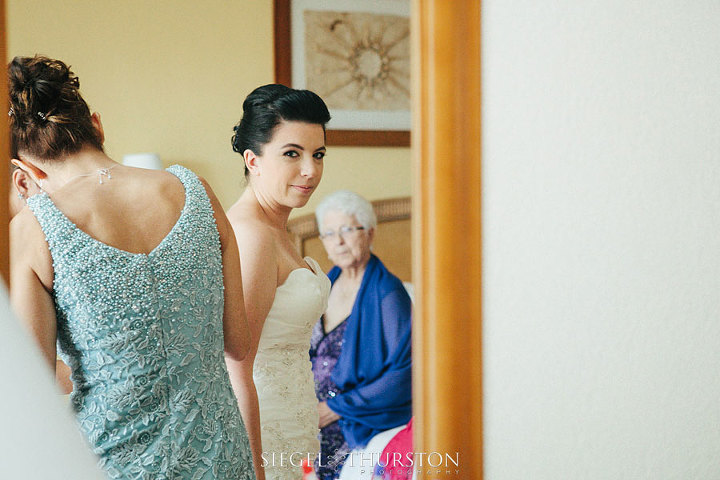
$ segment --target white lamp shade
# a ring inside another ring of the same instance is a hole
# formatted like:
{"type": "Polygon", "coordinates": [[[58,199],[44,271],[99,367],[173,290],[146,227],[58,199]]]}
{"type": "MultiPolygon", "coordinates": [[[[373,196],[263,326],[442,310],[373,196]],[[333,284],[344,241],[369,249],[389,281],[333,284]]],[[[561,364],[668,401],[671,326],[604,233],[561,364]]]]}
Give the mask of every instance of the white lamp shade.
{"type": "Polygon", "coordinates": [[[134,154],[128,154],[123,157],[123,164],[127,166],[141,168],[161,170],[164,168],[158,155],[154,153],[136,153],[134,154]]]}

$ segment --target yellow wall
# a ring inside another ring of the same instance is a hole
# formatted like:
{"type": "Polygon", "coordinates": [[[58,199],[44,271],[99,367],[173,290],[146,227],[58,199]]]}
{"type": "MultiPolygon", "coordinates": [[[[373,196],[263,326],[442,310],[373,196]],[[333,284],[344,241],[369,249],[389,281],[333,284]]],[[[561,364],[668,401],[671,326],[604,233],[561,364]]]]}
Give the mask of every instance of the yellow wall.
{"type": "MultiPolygon", "coordinates": [[[[81,90],[92,109],[101,113],[106,133],[106,152],[119,162],[124,154],[150,151],[158,153],[166,165],[180,163],[194,170],[208,180],[227,209],[241,192],[242,164],[239,155],[231,151],[230,140],[233,125],[240,119],[243,98],[255,87],[273,81],[272,4],[271,0],[121,0],[8,0],[8,57],[39,53],[58,58],[70,64],[81,80],[81,90]]],[[[340,188],[353,189],[371,199],[409,195],[411,190],[409,149],[330,147],[323,183],[309,205],[295,214],[308,213],[324,194],[340,188]]]]}

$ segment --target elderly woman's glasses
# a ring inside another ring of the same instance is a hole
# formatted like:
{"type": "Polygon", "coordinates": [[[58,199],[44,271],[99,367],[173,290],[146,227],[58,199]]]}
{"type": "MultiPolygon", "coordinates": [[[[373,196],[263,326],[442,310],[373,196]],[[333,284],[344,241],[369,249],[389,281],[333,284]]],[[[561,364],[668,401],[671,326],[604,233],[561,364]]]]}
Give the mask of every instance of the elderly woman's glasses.
{"type": "Polygon", "coordinates": [[[324,240],[331,240],[335,239],[339,236],[344,239],[357,231],[366,229],[362,226],[342,226],[337,231],[333,230],[328,230],[321,233],[319,237],[324,240]]]}

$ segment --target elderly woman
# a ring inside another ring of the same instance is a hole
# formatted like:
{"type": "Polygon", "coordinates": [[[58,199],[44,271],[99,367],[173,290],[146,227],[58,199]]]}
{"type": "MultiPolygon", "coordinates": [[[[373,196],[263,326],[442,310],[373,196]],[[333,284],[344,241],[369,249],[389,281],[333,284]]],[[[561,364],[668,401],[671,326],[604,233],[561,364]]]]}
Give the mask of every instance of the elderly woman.
{"type": "Polygon", "coordinates": [[[326,197],[316,209],[316,216],[323,245],[335,266],[328,275],[332,283],[327,309],[314,328],[310,353],[315,378],[321,433],[321,455],[316,463],[319,480],[337,479],[349,451],[363,449],[376,435],[406,424],[411,416],[411,301],[400,279],[393,275],[371,251],[377,221],[371,204],[360,195],[347,191],[338,191],[326,197]]]}

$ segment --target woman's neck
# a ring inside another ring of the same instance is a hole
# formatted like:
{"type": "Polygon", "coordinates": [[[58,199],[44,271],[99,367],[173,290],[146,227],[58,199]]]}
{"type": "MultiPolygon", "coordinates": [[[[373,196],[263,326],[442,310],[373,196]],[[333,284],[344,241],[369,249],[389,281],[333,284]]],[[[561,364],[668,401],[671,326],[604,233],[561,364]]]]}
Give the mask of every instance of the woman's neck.
{"type": "Polygon", "coordinates": [[[43,189],[49,192],[51,192],[59,189],[72,180],[78,177],[92,174],[101,170],[115,167],[119,165],[103,152],[94,148],[87,147],[76,153],[70,154],[59,160],[41,163],[35,163],[47,176],[43,181],[43,189]]]}
{"type": "Polygon", "coordinates": [[[275,228],[284,231],[286,230],[288,220],[292,208],[281,205],[271,199],[267,196],[256,190],[250,182],[240,198],[240,202],[249,206],[260,218],[263,221],[275,228]]]}
{"type": "Polygon", "coordinates": [[[356,266],[349,266],[342,269],[341,277],[347,282],[353,284],[359,284],[362,280],[365,271],[367,266],[368,261],[366,261],[361,264],[356,266]]]}

